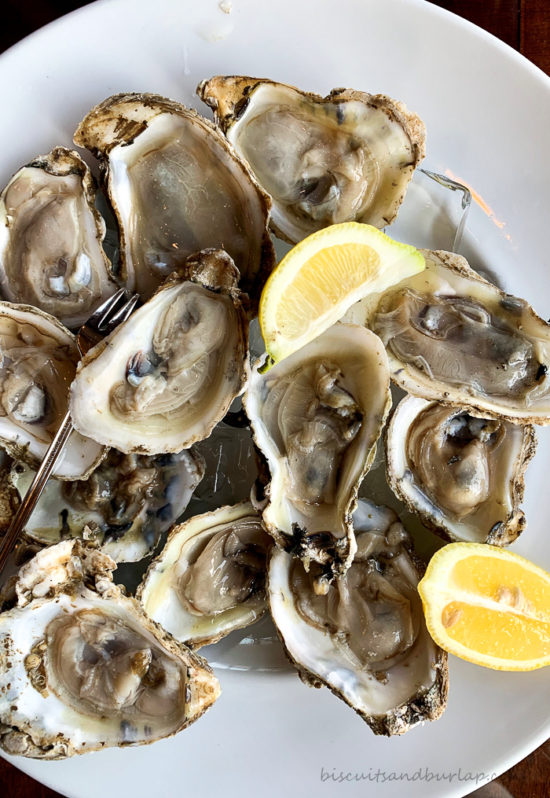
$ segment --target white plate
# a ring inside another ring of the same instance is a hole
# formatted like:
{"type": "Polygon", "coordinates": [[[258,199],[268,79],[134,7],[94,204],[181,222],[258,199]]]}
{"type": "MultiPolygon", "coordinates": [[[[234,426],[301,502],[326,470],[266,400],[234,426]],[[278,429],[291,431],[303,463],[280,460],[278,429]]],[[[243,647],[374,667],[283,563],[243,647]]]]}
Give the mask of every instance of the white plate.
{"type": "MultiPolygon", "coordinates": [[[[401,98],[425,120],[428,131],[428,166],[440,172],[446,169],[473,185],[491,211],[475,206],[470,218],[468,249],[496,270],[507,289],[526,297],[543,316],[550,316],[550,273],[548,269],[550,81],[525,59],[479,29],[420,0],[233,0],[233,13],[224,15],[214,0],[103,0],[56,22],[11,49],[0,60],[1,147],[0,178],[2,185],[19,165],[56,144],[68,145],[77,123],[93,104],[118,91],[153,91],[202,107],[193,92],[198,80],[218,73],[268,76],[325,94],[332,87],[347,86],[401,98]]],[[[327,691],[307,689],[290,670],[218,670],[224,692],[217,705],[185,733],[147,747],[108,751],[63,762],[44,763],[13,759],[13,763],[46,785],[75,798],[207,796],[295,796],[308,795],[446,797],[464,795],[524,757],[550,734],[550,683],[548,670],[519,674],[492,672],[452,658],[449,706],[443,718],[395,739],[376,738],[359,717],[327,691]]],[[[536,461],[529,467],[525,505],[530,528],[513,548],[550,570],[547,473],[550,460],[550,436],[543,429],[536,461]]],[[[419,238],[426,235],[419,206],[419,238]]],[[[261,646],[253,646],[254,652],[262,661],[261,646]]]]}

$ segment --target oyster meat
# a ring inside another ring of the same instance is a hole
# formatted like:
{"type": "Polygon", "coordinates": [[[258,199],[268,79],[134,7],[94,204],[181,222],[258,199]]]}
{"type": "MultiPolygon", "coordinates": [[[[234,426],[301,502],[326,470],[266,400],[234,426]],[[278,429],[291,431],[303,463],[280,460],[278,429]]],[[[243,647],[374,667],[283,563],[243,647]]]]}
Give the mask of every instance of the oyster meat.
{"type": "Polygon", "coordinates": [[[84,357],[71,387],[70,409],[74,425],[83,434],[123,452],[156,454],[180,451],[207,437],[226,413],[232,401],[242,388],[247,351],[248,326],[236,285],[238,273],[230,257],[223,251],[207,250],[186,260],[185,275],[172,275],[148,302],[84,357]]]}
{"type": "Polygon", "coordinates": [[[274,265],[274,252],[267,230],[270,202],[246,166],[212,123],[177,102],[151,94],[119,94],[107,99],[89,112],[75,133],[75,143],[90,150],[100,161],[109,197],[118,220],[121,244],[122,278],[131,290],[136,290],[145,298],[150,297],[159,284],[192,253],[207,247],[223,248],[232,256],[240,272],[242,289],[258,299],[264,281],[274,265]]]}
{"type": "Polygon", "coordinates": [[[215,118],[239,154],[247,161],[262,187],[271,195],[273,202],[272,225],[277,235],[293,243],[330,224],[349,221],[366,222],[380,228],[390,224],[395,217],[415,168],[424,156],[425,128],[419,117],[407,110],[403,104],[387,97],[346,89],[336,89],[324,97],[273,81],[248,77],[216,76],[198,85],[197,93],[214,111],[215,118]]]}
{"type": "Polygon", "coordinates": [[[325,565],[327,573],[345,571],[352,559],[355,549],[351,520],[359,483],[370,466],[391,402],[387,361],[381,341],[366,329],[352,325],[336,324],[316,339],[263,373],[258,365],[252,371],[244,401],[256,444],[267,459],[272,482],[266,487],[267,505],[263,511],[264,524],[279,545],[301,557],[306,565],[313,560],[325,565]]]}
{"type": "MultiPolygon", "coordinates": [[[[19,494],[11,481],[11,470],[14,465],[13,460],[0,448],[0,537],[6,532],[10,525],[14,514],[19,506],[20,500],[19,494]]],[[[53,483],[52,479],[49,483],[53,483]]]]}
{"type": "Polygon", "coordinates": [[[386,462],[388,481],[395,494],[420,516],[423,523],[449,539],[503,545],[513,542],[526,526],[525,515],[519,506],[523,498],[525,470],[535,451],[536,443],[534,428],[530,425],[518,425],[502,419],[478,418],[461,409],[409,396],[403,399],[394,411],[386,432],[386,462]]]}
{"type": "Polygon", "coordinates": [[[116,565],[108,556],[78,541],[64,541],[40,552],[21,569],[17,585],[18,607],[0,614],[0,745],[6,753],[46,759],[58,759],[111,746],[148,743],[175,734],[199,717],[219,697],[219,683],[206,662],[165,633],[144,614],[138,602],[125,596],[120,588],[113,583],[111,573],[116,565]]]}
{"type": "MultiPolygon", "coordinates": [[[[105,459],[88,479],[69,482],[49,481],[25,527],[26,537],[45,545],[56,543],[65,538],[82,538],[84,532],[99,542],[102,551],[118,562],[135,562],[150,554],[158,542],[161,534],[168,529],[185,510],[193,493],[204,473],[204,460],[192,450],[184,450],[179,453],[151,456],[131,454],[125,455],[112,448],[105,459]]],[[[10,480],[21,496],[25,494],[35,473],[21,464],[13,464],[10,480]]]]}
{"type": "Polygon", "coordinates": [[[363,717],[375,733],[386,735],[402,734],[419,722],[437,719],[445,708],[448,686],[447,655],[432,640],[426,627],[417,586],[424,569],[413,554],[411,540],[393,511],[361,500],[354,514],[354,524],[357,546],[353,561],[346,574],[337,576],[324,595],[316,591],[316,577],[320,566],[314,562],[307,572],[300,560],[275,547],[269,559],[268,574],[269,599],[272,615],[287,653],[305,681],[315,686],[326,685],[363,717]]]}
{"type": "Polygon", "coordinates": [[[173,529],[161,554],[153,561],[137,594],[147,614],[175,637],[194,648],[217,641],[232,631],[249,625],[259,619],[267,610],[266,587],[266,560],[271,541],[262,524],[261,517],[247,501],[231,507],[222,507],[213,512],[196,516],[173,529]]]}
{"type": "Polygon", "coordinates": [[[76,152],[57,146],[47,155],[39,157],[15,173],[0,197],[0,287],[4,298],[12,302],[31,304],[51,314],[69,327],[76,328],[83,324],[95,309],[118,289],[110,274],[110,264],[102,248],[102,242],[105,235],[105,223],[95,207],[95,186],[88,167],[76,152]]]}
{"type": "MultiPolygon", "coordinates": [[[[43,458],[68,409],[69,386],[74,377],[79,359],[79,354],[74,336],[55,318],[33,307],[0,302],[0,443],[15,458],[36,466],[43,458]]],[[[61,479],[84,478],[97,466],[105,453],[102,446],[73,431],[53,473],[61,479]]]]}
{"type": "Polygon", "coordinates": [[[382,295],[374,311],[367,311],[367,325],[382,338],[387,349],[393,379],[405,390],[414,395],[460,406],[476,415],[508,418],[515,423],[550,424],[550,325],[541,319],[524,300],[506,294],[473,271],[463,257],[447,252],[425,252],[426,268],[421,274],[403,281],[382,295]]]}

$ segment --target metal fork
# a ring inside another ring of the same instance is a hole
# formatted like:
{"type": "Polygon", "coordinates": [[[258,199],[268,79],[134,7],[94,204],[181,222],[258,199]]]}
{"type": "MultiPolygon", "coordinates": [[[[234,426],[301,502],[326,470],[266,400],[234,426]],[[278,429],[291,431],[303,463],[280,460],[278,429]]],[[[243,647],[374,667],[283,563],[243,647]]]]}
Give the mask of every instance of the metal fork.
{"type": "MultiPolygon", "coordinates": [[[[70,412],[68,411],[50,445],[4,537],[0,543],[0,573],[21,532],[29,519],[52,471],[64,448],[69,436],[73,429],[70,412]]],[[[81,357],[131,315],[139,302],[139,295],[130,295],[127,289],[120,289],[94,312],[77,333],[77,344],[81,357]]]]}

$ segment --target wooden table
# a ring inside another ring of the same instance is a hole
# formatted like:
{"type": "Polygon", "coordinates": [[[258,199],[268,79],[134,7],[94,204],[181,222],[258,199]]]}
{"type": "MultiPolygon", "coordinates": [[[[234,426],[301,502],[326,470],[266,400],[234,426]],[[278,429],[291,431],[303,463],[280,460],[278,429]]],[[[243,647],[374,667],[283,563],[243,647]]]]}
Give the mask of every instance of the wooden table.
{"type": "MultiPolygon", "coordinates": [[[[447,9],[473,22],[492,33],[522,53],[550,75],[550,0],[435,0],[434,4],[447,9]]],[[[550,739],[528,757],[490,784],[470,794],[476,798],[547,798],[550,794],[550,739]]],[[[0,52],[44,24],[87,3],[70,0],[3,0],[4,23],[0,30],[0,52]]],[[[40,785],[4,761],[0,759],[0,795],[10,798],[59,798],[58,794],[40,785]]]]}

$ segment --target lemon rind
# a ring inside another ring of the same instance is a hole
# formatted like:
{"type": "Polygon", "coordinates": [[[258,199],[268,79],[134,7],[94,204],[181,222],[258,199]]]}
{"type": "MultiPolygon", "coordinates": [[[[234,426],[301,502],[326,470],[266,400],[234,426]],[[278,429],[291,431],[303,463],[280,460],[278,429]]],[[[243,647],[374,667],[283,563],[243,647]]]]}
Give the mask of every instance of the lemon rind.
{"type": "MultiPolygon", "coordinates": [[[[447,652],[471,663],[495,670],[521,672],[533,671],[550,665],[550,654],[542,657],[521,660],[496,657],[482,654],[459,642],[453,640],[445,634],[443,625],[440,619],[442,610],[448,602],[475,596],[475,604],[502,611],[502,606],[497,602],[463,590],[452,590],[448,579],[451,567],[460,561],[472,556],[480,556],[515,562],[550,583],[550,575],[546,571],[520,555],[488,544],[456,542],[441,548],[431,559],[424,576],[418,586],[428,630],[436,643],[447,652]]],[[[508,611],[519,614],[514,608],[507,608],[508,611]]]]}
{"type": "Polygon", "coordinates": [[[320,335],[342,317],[353,304],[370,294],[380,293],[395,284],[422,271],[425,267],[424,256],[413,246],[392,240],[381,231],[371,226],[354,222],[349,222],[325,228],[313,234],[296,245],[281,261],[272,273],[265,285],[260,299],[259,312],[260,327],[267,350],[274,362],[278,362],[320,335]],[[275,318],[276,304],[270,309],[274,297],[280,297],[292,282],[306,261],[299,256],[305,251],[310,259],[329,245],[336,246],[341,243],[371,245],[388,264],[373,280],[365,282],[326,312],[318,317],[305,334],[296,338],[286,338],[276,329],[275,318]]]}

